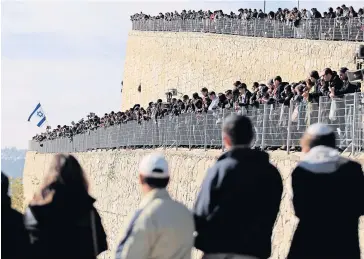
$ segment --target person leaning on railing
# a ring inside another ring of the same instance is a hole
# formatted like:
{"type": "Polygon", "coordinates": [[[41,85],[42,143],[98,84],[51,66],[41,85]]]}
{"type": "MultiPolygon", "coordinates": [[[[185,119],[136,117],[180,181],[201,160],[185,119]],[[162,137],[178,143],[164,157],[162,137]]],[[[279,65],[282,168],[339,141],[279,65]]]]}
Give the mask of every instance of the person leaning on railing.
{"type": "MultiPolygon", "coordinates": [[[[322,74],[322,78],[320,78],[319,73],[315,70],[310,73],[309,79],[309,83],[306,90],[303,94],[303,96],[307,101],[319,103],[319,98],[322,96],[328,96],[330,93],[329,84],[325,82],[322,74]]],[[[326,72],[330,74],[327,78],[331,79],[332,75],[333,72],[328,68],[324,70],[328,70],[326,72]]]]}
{"type": "Polygon", "coordinates": [[[341,88],[337,89],[333,89],[335,90],[329,94],[331,98],[336,97],[340,97],[346,94],[348,94],[358,92],[360,91],[360,83],[352,83],[348,81],[348,78],[346,73],[349,69],[345,67],[342,67],[339,71],[339,76],[343,83],[341,88]]]}

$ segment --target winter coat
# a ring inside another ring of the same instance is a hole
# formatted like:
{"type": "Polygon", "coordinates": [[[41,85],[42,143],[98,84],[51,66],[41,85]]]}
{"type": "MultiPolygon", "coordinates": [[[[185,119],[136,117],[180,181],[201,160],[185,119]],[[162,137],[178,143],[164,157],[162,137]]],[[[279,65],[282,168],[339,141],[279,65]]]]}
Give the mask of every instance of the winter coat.
{"type": "Polygon", "coordinates": [[[1,194],[1,254],[1,258],[6,259],[24,259],[28,258],[29,254],[30,245],[29,241],[29,237],[25,229],[23,221],[23,215],[17,211],[11,208],[11,200],[7,193],[8,191],[9,181],[7,177],[2,172],[1,187],[2,185],[1,194]]]}
{"type": "Polygon", "coordinates": [[[213,254],[224,253],[255,256],[259,258],[268,258],[271,254],[271,239],[272,231],[279,209],[282,192],[282,180],[278,171],[269,161],[269,155],[265,152],[243,148],[234,148],[221,156],[213,167],[209,169],[205,178],[194,209],[195,224],[197,233],[195,247],[201,250],[206,254],[213,254]]]}
{"type": "Polygon", "coordinates": [[[47,258],[58,259],[76,258],[85,259],[95,259],[97,255],[106,250],[107,246],[106,235],[101,222],[101,219],[97,211],[93,206],[95,200],[89,196],[83,198],[78,202],[71,204],[66,204],[59,198],[57,198],[58,193],[56,193],[51,203],[43,205],[31,205],[27,208],[25,216],[25,226],[29,233],[31,242],[32,250],[31,255],[27,258],[42,259],[49,259],[47,258]]]}
{"type": "Polygon", "coordinates": [[[294,235],[289,254],[288,259],[293,259],[297,258],[302,259],[320,258],[325,259],[360,259],[360,253],[358,231],[359,216],[364,215],[364,177],[361,165],[355,162],[341,156],[338,151],[332,148],[323,146],[318,146],[311,149],[294,170],[292,174],[293,203],[296,215],[300,220],[294,235]]]}
{"type": "Polygon", "coordinates": [[[115,253],[115,259],[144,259],[148,258],[169,259],[190,259],[193,246],[193,234],[195,229],[192,214],[184,205],[172,199],[165,188],[154,189],[146,194],[143,198],[138,209],[130,215],[128,220],[125,221],[124,228],[121,236],[118,240],[118,244],[115,253]]]}
{"type": "Polygon", "coordinates": [[[343,96],[343,95],[357,92],[358,88],[359,87],[355,84],[351,83],[347,80],[342,82],[344,83],[340,89],[335,89],[335,93],[334,91],[335,96],[343,96]]]}

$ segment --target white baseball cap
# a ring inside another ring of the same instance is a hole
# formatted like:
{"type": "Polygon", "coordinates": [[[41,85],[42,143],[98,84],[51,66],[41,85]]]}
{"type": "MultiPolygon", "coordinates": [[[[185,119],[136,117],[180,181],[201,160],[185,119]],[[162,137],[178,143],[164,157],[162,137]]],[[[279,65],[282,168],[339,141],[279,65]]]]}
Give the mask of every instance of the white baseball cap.
{"type": "Polygon", "coordinates": [[[164,179],[169,177],[170,176],[168,167],[168,163],[165,158],[163,154],[157,153],[151,153],[143,158],[139,166],[139,171],[140,175],[147,177],[160,179],[164,179]]]}
{"type": "Polygon", "coordinates": [[[320,123],[317,123],[310,125],[307,129],[306,133],[313,136],[323,136],[328,135],[334,132],[332,128],[329,126],[325,124],[320,123]]]}

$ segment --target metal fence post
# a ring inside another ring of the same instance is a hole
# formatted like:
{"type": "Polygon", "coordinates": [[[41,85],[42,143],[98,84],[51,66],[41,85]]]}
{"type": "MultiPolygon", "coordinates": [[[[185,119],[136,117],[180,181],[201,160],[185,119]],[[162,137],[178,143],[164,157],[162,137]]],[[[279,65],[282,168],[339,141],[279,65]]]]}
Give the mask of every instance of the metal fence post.
{"type": "Polygon", "coordinates": [[[276,38],[276,20],[273,20],[273,38],[276,38]]]}
{"type": "Polygon", "coordinates": [[[351,24],[351,20],[350,18],[347,24],[348,32],[347,39],[345,40],[349,40],[350,38],[350,32],[351,24]]]}
{"type": "Polygon", "coordinates": [[[222,145],[221,149],[223,153],[224,152],[224,148],[223,133],[223,128],[225,117],[225,109],[223,109],[222,121],[221,126],[221,137],[220,135],[221,139],[221,147],[222,145]]]}
{"type": "Polygon", "coordinates": [[[321,103],[322,99],[323,98],[319,97],[318,110],[318,123],[322,122],[321,121],[321,116],[322,110],[321,112],[322,108],[322,101],[321,103]]]}
{"type": "MultiPolygon", "coordinates": [[[[126,147],[128,150],[129,146],[129,142],[130,138],[128,135],[126,143],[126,147]]],[[[128,131],[126,131],[129,136],[130,132],[128,131]]],[[[126,125],[127,125],[127,124],[126,123],[126,125]]],[[[127,128],[127,127],[126,126],[126,128],[127,128]]]]}
{"type": "Polygon", "coordinates": [[[179,116],[176,116],[176,141],[175,139],[176,146],[176,150],[178,150],[178,143],[179,129],[179,116]]]}
{"type": "Polygon", "coordinates": [[[266,123],[267,117],[268,105],[266,104],[264,104],[263,117],[262,134],[261,146],[261,150],[262,150],[266,147],[264,147],[265,143],[265,137],[266,123]]]}
{"type": "Polygon", "coordinates": [[[355,136],[355,132],[356,126],[355,128],[356,120],[356,107],[360,108],[359,107],[357,104],[357,95],[358,94],[354,93],[354,97],[353,114],[353,118],[352,135],[352,154],[355,154],[356,140],[355,136]]]}
{"type": "Polygon", "coordinates": [[[254,37],[257,37],[257,19],[255,19],[254,22],[254,37]]]}
{"type": "Polygon", "coordinates": [[[322,32],[323,31],[322,28],[322,22],[320,18],[319,20],[319,35],[318,40],[322,39],[321,38],[322,32]]]}
{"type": "Polygon", "coordinates": [[[237,35],[240,35],[241,31],[240,32],[241,20],[238,20],[237,23],[237,35]]]}
{"type": "Polygon", "coordinates": [[[191,141],[192,131],[191,129],[192,125],[191,121],[192,123],[192,111],[190,114],[190,118],[188,128],[189,129],[188,132],[189,150],[191,150],[191,141]]]}
{"type": "Polygon", "coordinates": [[[294,103],[293,100],[291,100],[289,106],[289,113],[288,120],[287,137],[287,145],[286,143],[287,149],[287,154],[291,153],[290,152],[291,138],[291,133],[292,119],[293,107],[294,103]]]}
{"type": "Polygon", "coordinates": [[[207,125],[208,113],[205,114],[204,129],[204,149],[206,152],[207,148],[207,125]]]}
{"type": "Polygon", "coordinates": [[[154,127],[155,123],[152,118],[151,122],[152,130],[152,149],[156,148],[155,147],[154,142],[155,136],[154,131],[155,125],[154,127]]]}

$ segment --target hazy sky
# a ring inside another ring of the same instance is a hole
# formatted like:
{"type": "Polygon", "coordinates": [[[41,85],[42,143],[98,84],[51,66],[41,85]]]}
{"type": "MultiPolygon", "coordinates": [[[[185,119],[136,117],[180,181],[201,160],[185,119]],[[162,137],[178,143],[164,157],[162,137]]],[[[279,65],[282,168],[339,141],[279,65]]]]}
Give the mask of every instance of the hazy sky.
{"type": "MultiPolygon", "coordinates": [[[[130,15],[141,10],[145,13],[156,14],[163,12],[186,9],[207,10],[221,9],[225,11],[236,11],[240,8],[263,8],[263,1],[211,1],[207,2],[199,1],[167,1],[163,2],[141,1],[126,2],[118,1],[2,1],[1,8],[1,93],[1,146],[15,146],[19,148],[26,148],[31,137],[44,129],[39,129],[34,125],[27,122],[27,118],[38,102],[41,102],[47,116],[49,124],[53,127],[60,123],[69,125],[72,120],[77,121],[91,112],[102,114],[112,110],[117,111],[121,105],[120,85],[123,75],[123,70],[128,32],[131,28],[130,15]]],[[[361,1],[304,1],[300,0],[300,9],[316,7],[323,12],[330,6],[335,7],[344,3],[348,6],[352,5],[357,8],[363,5],[361,1]]],[[[297,6],[297,1],[267,1],[266,11],[275,10],[279,7],[290,8],[297,6]]]]}

